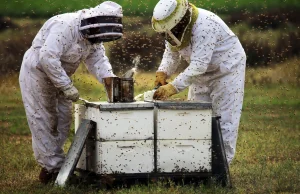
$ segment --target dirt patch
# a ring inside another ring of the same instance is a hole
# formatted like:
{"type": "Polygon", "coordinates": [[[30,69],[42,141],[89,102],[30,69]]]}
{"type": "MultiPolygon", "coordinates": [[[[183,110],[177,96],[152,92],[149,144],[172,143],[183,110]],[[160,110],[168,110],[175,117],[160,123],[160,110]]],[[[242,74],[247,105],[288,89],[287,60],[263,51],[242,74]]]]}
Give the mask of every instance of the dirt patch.
{"type": "Polygon", "coordinates": [[[3,127],[3,129],[11,127],[13,125],[9,122],[5,121],[0,121],[0,127],[1,125],[0,129],[2,129],[3,127]]]}
{"type": "Polygon", "coordinates": [[[0,32],[7,29],[17,28],[17,25],[10,19],[12,18],[6,17],[0,17],[0,32]]]}

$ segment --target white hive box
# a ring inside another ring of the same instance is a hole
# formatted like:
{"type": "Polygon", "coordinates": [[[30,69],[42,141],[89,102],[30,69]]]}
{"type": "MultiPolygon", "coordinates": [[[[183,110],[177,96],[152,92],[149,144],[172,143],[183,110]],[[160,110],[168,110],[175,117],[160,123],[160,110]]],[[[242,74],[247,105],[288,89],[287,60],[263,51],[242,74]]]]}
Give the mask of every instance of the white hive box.
{"type": "Polygon", "coordinates": [[[172,109],[163,109],[157,108],[157,139],[185,139],[183,140],[211,139],[211,115],[212,113],[210,109],[204,110],[172,109]]]}
{"type": "Polygon", "coordinates": [[[101,174],[124,173],[148,173],[154,171],[154,118],[153,111],[154,107],[153,103],[146,102],[118,103],[97,102],[85,104],[86,106],[75,105],[75,120],[79,120],[75,123],[75,127],[77,130],[80,118],[88,119],[96,122],[95,140],[88,140],[76,168],[92,171],[101,174]]]}
{"type": "Polygon", "coordinates": [[[211,172],[211,140],[158,140],[157,144],[157,166],[158,172],[169,172],[167,173],[174,172],[211,172]]]}
{"type": "Polygon", "coordinates": [[[212,115],[211,103],[201,102],[175,102],[156,102],[155,105],[156,109],[155,114],[156,125],[157,153],[157,170],[164,173],[181,172],[211,172],[211,162],[212,160],[211,151],[212,115]]]}
{"type": "Polygon", "coordinates": [[[116,103],[99,102],[88,105],[86,112],[85,118],[97,122],[96,139],[99,141],[105,141],[128,140],[135,140],[154,139],[153,112],[154,104],[145,102],[123,103],[116,103]]]}
{"type": "Polygon", "coordinates": [[[154,140],[141,140],[139,141],[129,141],[107,142],[97,142],[96,149],[96,158],[95,172],[98,174],[120,174],[124,173],[128,174],[141,173],[150,173],[154,171],[154,140]]]}

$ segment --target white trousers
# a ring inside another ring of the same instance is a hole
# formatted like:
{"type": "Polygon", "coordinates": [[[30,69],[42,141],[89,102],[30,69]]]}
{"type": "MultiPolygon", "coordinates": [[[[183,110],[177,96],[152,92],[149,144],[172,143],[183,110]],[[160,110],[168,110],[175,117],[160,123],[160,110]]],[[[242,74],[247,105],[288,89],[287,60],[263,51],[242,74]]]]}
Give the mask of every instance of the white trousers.
{"type": "Polygon", "coordinates": [[[19,79],[20,86],[28,123],[32,136],[32,145],[35,158],[39,164],[50,172],[58,172],[63,163],[65,158],[63,146],[68,135],[72,119],[72,102],[64,97],[54,86],[44,72],[36,68],[38,61],[38,53],[32,49],[29,49],[25,54],[22,64],[19,79]]]}
{"type": "Polygon", "coordinates": [[[236,149],[236,145],[238,134],[238,129],[241,115],[244,93],[245,69],[245,61],[242,61],[240,65],[236,69],[231,72],[225,73],[220,72],[212,74],[204,74],[201,81],[193,84],[189,87],[188,99],[195,101],[205,101],[212,102],[213,115],[217,116],[221,116],[220,122],[223,140],[228,164],[230,164],[235,155],[236,149]]]}

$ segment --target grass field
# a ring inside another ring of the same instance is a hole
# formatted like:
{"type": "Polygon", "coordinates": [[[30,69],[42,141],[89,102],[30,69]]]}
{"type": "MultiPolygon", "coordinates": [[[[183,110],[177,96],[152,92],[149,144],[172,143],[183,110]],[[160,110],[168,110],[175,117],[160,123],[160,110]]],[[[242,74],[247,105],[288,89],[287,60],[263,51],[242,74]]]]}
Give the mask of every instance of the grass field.
{"type": "MultiPolygon", "coordinates": [[[[27,17],[25,16],[36,17],[48,17],[59,13],[63,13],[96,6],[99,2],[103,2],[103,0],[99,1],[93,0],[82,1],[78,0],[67,0],[63,1],[59,0],[52,0],[38,1],[28,0],[16,1],[4,0],[0,9],[0,16],[27,17]]],[[[237,0],[229,0],[225,1],[221,0],[210,1],[210,0],[203,1],[193,0],[189,1],[200,7],[220,13],[245,12],[257,12],[262,13],[268,10],[277,9],[289,9],[296,10],[300,8],[300,4],[298,0],[269,0],[259,1],[237,0]]],[[[151,16],[154,7],[159,0],[143,0],[145,1],[133,0],[128,1],[122,0],[114,0],[118,3],[123,7],[125,15],[151,16]]]]}
{"type": "MultiPolygon", "coordinates": [[[[123,194],[128,193],[132,194],[149,193],[173,193],[177,194],[190,193],[300,193],[300,187],[299,183],[300,177],[300,125],[299,121],[300,115],[300,93],[299,86],[291,78],[291,83],[278,84],[275,80],[267,84],[256,77],[256,84],[248,77],[253,74],[260,75],[265,71],[272,75],[268,69],[249,69],[247,73],[247,79],[244,104],[239,133],[236,156],[231,166],[231,175],[233,183],[233,189],[227,189],[215,186],[209,186],[201,185],[196,187],[171,184],[168,188],[161,182],[144,186],[138,185],[131,188],[121,188],[108,191],[104,190],[96,190],[86,185],[72,186],[64,189],[41,185],[36,179],[40,169],[33,157],[31,146],[31,139],[21,99],[16,75],[9,78],[1,78],[0,93],[0,193],[114,193],[123,194]]],[[[72,78],[84,98],[91,100],[106,100],[102,86],[91,76],[78,71],[72,78]]],[[[136,76],[135,94],[151,89],[154,75],[149,73],[143,73],[136,76]]],[[[177,98],[185,98],[186,91],[174,97],[177,98]]],[[[72,136],[68,140],[64,149],[68,150],[72,136]]]]}
{"type": "MultiPolygon", "coordinates": [[[[109,191],[101,190],[96,190],[86,185],[73,186],[63,189],[42,185],[36,180],[40,169],[33,157],[31,146],[31,136],[27,122],[16,75],[0,77],[0,193],[109,193],[113,194],[168,193],[176,194],[207,193],[300,193],[300,107],[300,75],[299,58],[295,57],[281,64],[271,65],[267,68],[248,69],[247,74],[244,105],[241,120],[236,156],[231,166],[231,175],[233,183],[233,189],[227,189],[215,186],[202,186],[194,187],[171,184],[168,188],[161,182],[152,184],[148,186],[136,186],[128,189],[122,188],[109,191]]],[[[19,43],[30,42],[33,36],[46,18],[55,14],[67,12],[95,6],[102,1],[88,0],[84,1],[74,0],[61,1],[57,0],[34,1],[30,0],[13,1],[3,0],[0,9],[0,16],[21,17],[15,20],[19,27],[6,30],[0,34],[0,40],[3,44],[15,39],[11,44],[18,48],[19,43]],[[33,17],[44,19],[32,20],[33,17]],[[20,41],[18,37],[23,37],[20,41]]],[[[291,12],[300,9],[300,0],[266,0],[262,1],[230,0],[200,1],[190,0],[198,6],[221,13],[229,14],[236,12],[242,13],[240,16],[249,12],[264,13],[268,10],[277,9],[287,9],[291,12]]],[[[294,26],[286,21],[287,25],[283,28],[265,31],[255,29],[252,25],[240,24],[233,26],[233,30],[243,39],[247,39],[248,43],[266,41],[274,46],[281,31],[287,32],[299,29],[298,24],[294,26]],[[243,36],[238,32],[244,32],[243,36]]],[[[92,101],[105,101],[106,97],[103,87],[90,75],[86,74],[82,66],[72,78],[82,97],[92,101]]],[[[154,7],[158,0],[146,0],[142,1],[134,0],[127,1],[123,0],[116,0],[124,8],[124,15],[137,15],[150,17],[154,7]]],[[[153,88],[154,73],[141,73],[136,76],[135,95],[153,88]]],[[[131,17],[125,18],[124,23],[129,32],[136,28],[141,32],[154,33],[150,29],[149,23],[142,28],[132,24],[139,24],[149,20],[145,20],[138,16],[134,21],[131,17]]],[[[73,137],[73,132],[64,147],[67,152],[73,137]]],[[[187,90],[173,97],[176,98],[186,98],[187,90]]],[[[0,55],[2,60],[9,56],[10,49],[0,55]]],[[[74,132],[74,125],[71,130],[74,132]]]]}

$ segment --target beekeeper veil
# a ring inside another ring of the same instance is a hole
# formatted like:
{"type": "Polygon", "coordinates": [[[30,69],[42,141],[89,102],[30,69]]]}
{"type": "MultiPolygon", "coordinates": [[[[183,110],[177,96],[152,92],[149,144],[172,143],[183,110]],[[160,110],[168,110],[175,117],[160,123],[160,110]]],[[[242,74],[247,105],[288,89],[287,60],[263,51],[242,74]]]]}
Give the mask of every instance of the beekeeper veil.
{"type": "Polygon", "coordinates": [[[123,32],[122,18],[123,16],[122,11],[122,7],[116,3],[109,1],[105,1],[99,5],[94,8],[82,10],[81,23],[79,29],[83,37],[90,41],[93,44],[112,41],[122,38],[123,32]]]}

